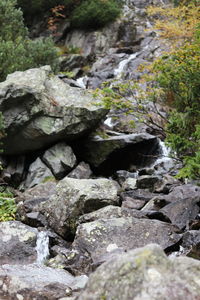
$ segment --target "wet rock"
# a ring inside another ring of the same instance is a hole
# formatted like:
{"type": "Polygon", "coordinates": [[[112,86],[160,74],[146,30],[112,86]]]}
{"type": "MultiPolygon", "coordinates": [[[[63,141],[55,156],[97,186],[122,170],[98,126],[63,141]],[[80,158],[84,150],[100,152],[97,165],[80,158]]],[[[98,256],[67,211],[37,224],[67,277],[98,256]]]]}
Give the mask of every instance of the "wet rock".
{"type": "Polygon", "coordinates": [[[118,205],[118,198],[117,194],[119,188],[116,182],[106,179],[76,179],[66,177],[59,182],[56,188],[56,193],[47,201],[41,204],[41,209],[47,218],[49,226],[57,233],[63,237],[69,238],[70,235],[75,233],[76,227],[76,222],[79,216],[85,213],[87,213],[108,205],[118,205]]]}
{"type": "Polygon", "coordinates": [[[37,253],[35,247],[36,247],[37,233],[38,233],[37,229],[29,227],[30,226],[25,225],[18,221],[10,221],[6,222],[0,222],[0,238],[1,242],[0,253],[0,264],[8,264],[6,263],[13,264],[27,264],[35,262],[37,257],[37,253]]]}
{"type": "Polygon", "coordinates": [[[47,267],[34,264],[34,265],[17,266],[11,265],[4,265],[0,267],[0,296],[4,299],[22,299],[26,300],[33,299],[39,300],[40,299],[48,299],[57,300],[62,297],[69,296],[73,296],[73,291],[79,290],[84,287],[87,280],[86,276],[74,277],[70,274],[64,270],[52,269],[47,267]]]}
{"type": "Polygon", "coordinates": [[[125,170],[119,170],[115,173],[117,174],[114,174],[113,178],[118,181],[118,182],[121,186],[126,180],[126,179],[131,178],[135,178],[137,177],[137,173],[135,169],[135,172],[129,172],[125,170]]]}
{"type": "Polygon", "coordinates": [[[83,148],[81,148],[81,154],[83,159],[89,163],[92,167],[97,169],[101,172],[112,174],[118,170],[129,170],[131,167],[131,165],[142,165],[148,162],[148,158],[144,155],[149,154],[147,155],[155,154],[158,149],[158,143],[157,138],[153,136],[148,134],[143,133],[141,134],[120,135],[112,136],[107,136],[103,137],[99,136],[92,137],[84,142],[83,148]]]}
{"type": "Polygon", "coordinates": [[[108,252],[110,248],[114,249],[121,248],[125,251],[147,245],[149,243],[156,243],[160,245],[164,249],[165,249],[177,243],[181,239],[181,235],[175,233],[175,229],[172,225],[162,222],[155,220],[141,219],[143,218],[137,219],[133,217],[123,217],[119,218],[99,219],[89,223],[85,223],[78,226],[75,239],[73,244],[73,248],[83,253],[88,253],[91,257],[93,262],[97,260],[101,256],[108,252]]]}
{"type": "Polygon", "coordinates": [[[148,246],[130,251],[128,253],[122,254],[107,262],[102,265],[91,275],[85,290],[78,298],[78,300],[97,300],[102,299],[129,300],[159,300],[164,299],[189,300],[194,299],[196,300],[200,298],[200,285],[199,281],[200,271],[200,262],[186,257],[180,257],[171,259],[167,258],[161,248],[157,245],[148,245],[148,246]]]}
{"type": "Polygon", "coordinates": [[[176,179],[168,174],[166,174],[162,176],[162,180],[158,181],[159,182],[155,185],[154,190],[155,192],[160,193],[168,194],[170,192],[171,188],[177,186],[175,185],[180,185],[180,181],[176,179]]]}
{"type": "Polygon", "coordinates": [[[30,165],[26,179],[21,185],[20,188],[23,189],[31,188],[37,185],[45,182],[49,180],[54,180],[54,177],[50,169],[44,164],[40,158],[38,158],[30,165]]]}
{"type": "Polygon", "coordinates": [[[36,69],[31,69],[24,72],[16,72],[8,76],[6,81],[0,83],[0,110],[3,114],[6,136],[2,139],[4,150],[4,154],[18,154],[32,151],[43,148],[62,140],[74,139],[85,133],[89,130],[94,128],[105,115],[107,110],[99,106],[94,105],[94,99],[91,93],[84,91],[79,88],[72,88],[57,77],[52,75],[50,67],[46,66],[36,69]]]}
{"type": "Polygon", "coordinates": [[[182,229],[189,225],[189,221],[193,219],[195,219],[199,212],[199,207],[196,203],[200,201],[200,194],[199,197],[195,199],[196,198],[184,198],[171,203],[167,205],[159,211],[161,213],[171,221],[171,223],[182,229]]]}
{"type": "Polygon", "coordinates": [[[53,174],[57,179],[61,179],[75,167],[76,162],[76,158],[71,147],[66,145],[66,143],[58,143],[49,149],[45,152],[42,158],[42,161],[49,167],[53,174]]]}
{"type": "Polygon", "coordinates": [[[78,164],[77,167],[68,174],[67,177],[79,179],[89,179],[91,177],[92,173],[91,169],[90,168],[89,164],[85,163],[86,162],[82,162],[78,164]]]}

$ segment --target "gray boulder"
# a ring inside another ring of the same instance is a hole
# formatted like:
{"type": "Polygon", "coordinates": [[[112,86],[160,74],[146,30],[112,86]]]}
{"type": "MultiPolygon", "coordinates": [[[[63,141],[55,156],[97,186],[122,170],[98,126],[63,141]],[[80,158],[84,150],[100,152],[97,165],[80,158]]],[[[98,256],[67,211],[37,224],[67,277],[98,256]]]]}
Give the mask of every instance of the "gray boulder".
{"type": "Polygon", "coordinates": [[[43,183],[48,180],[55,180],[55,179],[50,169],[42,162],[40,158],[37,158],[30,166],[28,172],[25,182],[22,183],[21,188],[25,188],[24,189],[35,187],[33,186],[43,183]]]}
{"type": "Polygon", "coordinates": [[[78,298],[78,300],[95,300],[104,299],[109,300],[113,299],[118,300],[167,300],[171,299],[176,300],[196,300],[200,299],[200,284],[199,280],[200,272],[200,262],[191,258],[181,257],[171,259],[167,258],[161,248],[157,245],[149,245],[143,248],[133,250],[114,258],[100,266],[90,277],[86,289],[78,298]]]}
{"type": "Polygon", "coordinates": [[[76,278],[66,271],[57,269],[53,269],[48,267],[33,264],[29,265],[22,266],[12,265],[4,265],[0,267],[0,299],[11,299],[28,300],[33,299],[37,300],[42,299],[46,299],[57,300],[63,297],[72,296],[73,291],[77,291],[84,287],[87,281],[87,276],[80,276],[76,278]]]}
{"type": "Polygon", "coordinates": [[[164,249],[165,249],[177,243],[181,239],[181,235],[176,233],[175,229],[172,225],[156,220],[152,220],[140,218],[141,219],[130,217],[112,218],[106,219],[99,219],[95,221],[87,223],[84,223],[78,226],[75,239],[72,247],[85,254],[86,253],[90,255],[94,263],[99,260],[100,257],[108,252],[118,249],[122,249],[125,251],[147,245],[149,243],[157,243],[164,249]]]}
{"type": "Polygon", "coordinates": [[[76,163],[76,158],[71,147],[66,145],[66,143],[58,143],[52,147],[47,150],[44,154],[42,158],[42,160],[50,169],[54,175],[57,179],[61,179],[68,173],[73,169],[76,163]]]}
{"type": "Polygon", "coordinates": [[[78,164],[77,167],[68,174],[67,177],[79,179],[89,179],[91,177],[92,173],[91,169],[90,168],[89,164],[85,163],[86,162],[82,162],[78,164]]]}
{"type": "Polygon", "coordinates": [[[6,80],[0,84],[0,110],[3,114],[6,136],[2,139],[4,150],[4,154],[16,154],[28,152],[46,147],[51,144],[61,140],[65,140],[74,139],[85,133],[96,125],[105,115],[107,110],[94,104],[94,99],[92,94],[79,88],[72,88],[57,77],[52,75],[51,70],[49,66],[28,70],[24,72],[16,72],[8,76],[6,80]]]}
{"type": "Polygon", "coordinates": [[[30,226],[25,225],[18,221],[11,221],[7,222],[0,222],[0,239],[1,243],[0,252],[0,265],[9,263],[10,264],[26,264],[35,262],[37,258],[36,244],[37,238],[37,233],[38,233],[37,229],[29,227],[30,226]]]}
{"type": "Polygon", "coordinates": [[[114,181],[102,178],[103,179],[75,179],[66,177],[59,182],[56,188],[55,194],[47,201],[41,204],[41,210],[47,218],[49,225],[55,232],[64,237],[67,237],[75,233],[76,227],[76,222],[79,216],[85,213],[87,213],[108,205],[118,205],[118,197],[117,195],[119,187],[117,183],[114,181]]]}
{"type": "Polygon", "coordinates": [[[81,153],[83,160],[88,162],[92,167],[102,169],[105,173],[106,169],[111,173],[117,170],[123,170],[130,169],[132,165],[142,166],[149,161],[149,155],[157,153],[159,148],[158,141],[156,137],[146,133],[136,134],[123,134],[112,136],[106,135],[102,133],[93,137],[88,138],[84,143],[83,148],[81,148],[81,153]]]}

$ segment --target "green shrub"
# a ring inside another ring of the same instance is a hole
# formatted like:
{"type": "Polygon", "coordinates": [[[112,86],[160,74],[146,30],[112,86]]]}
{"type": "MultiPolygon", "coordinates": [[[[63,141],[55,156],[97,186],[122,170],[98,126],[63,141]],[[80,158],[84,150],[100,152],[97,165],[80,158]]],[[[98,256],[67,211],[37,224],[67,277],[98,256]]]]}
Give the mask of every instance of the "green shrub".
{"type": "Polygon", "coordinates": [[[15,218],[16,210],[16,206],[14,197],[13,197],[12,193],[8,192],[0,192],[0,222],[4,221],[8,221],[16,219],[15,218]]]}
{"type": "Polygon", "coordinates": [[[18,5],[22,10],[25,16],[25,17],[32,16],[33,16],[37,14],[41,14],[46,11],[58,5],[64,5],[68,6],[73,4],[75,2],[72,0],[17,0],[18,5]]]}
{"type": "Polygon", "coordinates": [[[33,41],[28,38],[28,32],[23,23],[22,12],[18,9],[15,8],[16,2],[15,0],[2,0],[0,3],[0,46],[0,81],[5,80],[7,74],[11,73],[17,70],[23,71],[29,68],[38,67],[45,65],[50,64],[55,71],[57,67],[57,52],[51,39],[39,40],[33,41]]]}
{"type": "Polygon", "coordinates": [[[88,29],[93,28],[97,28],[102,27],[108,23],[113,21],[119,16],[120,12],[120,6],[118,2],[114,0],[85,0],[81,2],[81,4],[74,9],[73,13],[71,18],[72,26],[78,28],[84,28],[88,29]]]}

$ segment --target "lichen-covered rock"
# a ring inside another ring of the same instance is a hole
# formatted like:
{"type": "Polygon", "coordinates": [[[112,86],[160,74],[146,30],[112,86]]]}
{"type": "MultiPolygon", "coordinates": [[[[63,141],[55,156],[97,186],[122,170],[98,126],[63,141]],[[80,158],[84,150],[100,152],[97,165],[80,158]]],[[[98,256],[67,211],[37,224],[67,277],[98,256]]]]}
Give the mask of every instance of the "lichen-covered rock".
{"type": "Polygon", "coordinates": [[[66,177],[58,183],[55,194],[47,201],[41,204],[41,210],[47,218],[49,226],[57,233],[63,237],[67,237],[75,233],[76,226],[76,222],[79,216],[85,213],[87,213],[108,205],[118,205],[119,203],[118,195],[117,195],[119,187],[116,182],[108,179],[75,179],[66,177]]]}
{"type": "Polygon", "coordinates": [[[4,265],[0,267],[0,299],[14,299],[25,300],[36,299],[34,300],[46,299],[57,300],[63,297],[71,296],[73,292],[79,290],[84,287],[87,281],[87,276],[81,276],[76,278],[66,271],[57,269],[52,269],[48,267],[33,264],[29,265],[22,266],[12,265],[4,265]]]}
{"type": "Polygon", "coordinates": [[[89,179],[91,177],[92,173],[92,172],[90,168],[89,164],[88,164],[84,162],[80,162],[75,169],[70,172],[67,176],[67,177],[79,179],[89,179]]]}
{"type": "Polygon", "coordinates": [[[33,69],[22,72],[16,72],[8,76],[6,81],[0,83],[0,110],[3,115],[6,135],[3,140],[4,154],[16,154],[28,152],[46,147],[51,144],[61,140],[67,140],[76,138],[93,128],[105,115],[107,110],[94,104],[94,99],[91,93],[78,88],[71,87],[55,76],[51,75],[51,70],[49,66],[33,69]]]}
{"type": "Polygon", "coordinates": [[[66,143],[59,143],[46,150],[42,158],[43,162],[48,166],[54,175],[57,179],[61,179],[70,172],[75,165],[76,163],[76,158],[71,147],[66,145],[66,143]]]}
{"type": "Polygon", "coordinates": [[[200,299],[200,283],[199,279],[200,273],[200,262],[191,258],[181,257],[171,259],[167,258],[161,248],[157,245],[148,245],[148,246],[130,251],[126,254],[122,254],[101,265],[90,277],[85,291],[78,297],[78,300],[113,300],[167,300],[171,299],[175,300],[196,300],[200,299]]]}
{"type": "Polygon", "coordinates": [[[73,245],[74,248],[84,253],[90,254],[94,262],[106,253],[119,248],[125,251],[147,245],[149,243],[157,243],[164,249],[165,249],[177,243],[181,239],[181,235],[176,233],[175,229],[172,225],[156,220],[142,219],[144,218],[125,217],[117,218],[104,219],[99,219],[95,221],[87,223],[84,223],[78,226],[75,239],[73,245]]]}
{"type": "Polygon", "coordinates": [[[37,257],[36,245],[37,237],[37,233],[38,233],[37,229],[29,227],[30,226],[25,225],[18,221],[11,221],[7,222],[1,222],[0,225],[0,265],[9,263],[10,264],[26,264],[35,262],[37,257]]]}

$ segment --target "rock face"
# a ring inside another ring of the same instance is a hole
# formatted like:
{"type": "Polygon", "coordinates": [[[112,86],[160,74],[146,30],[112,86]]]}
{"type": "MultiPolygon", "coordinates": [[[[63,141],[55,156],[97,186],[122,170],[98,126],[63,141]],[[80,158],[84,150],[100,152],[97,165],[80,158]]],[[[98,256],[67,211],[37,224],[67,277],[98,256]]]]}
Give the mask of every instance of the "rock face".
{"type": "Polygon", "coordinates": [[[41,209],[47,218],[49,225],[55,232],[64,237],[67,237],[74,233],[76,228],[76,222],[79,216],[85,213],[87,213],[108,205],[118,205],[118,198],[117,194],[119,188],[116,182],[106,179],[84,179],[80,180],[66,177],[58,183],[55,194],[51,196],[49,200],[43,203],[41,209]]]}
{"type": "Polygon", "coordinates": [[[35,262],[37,258],[36,246],[37,234],[38,233],[37,229],[27,226],[17,221],[11,221],[7,222],[0,222],[0,239],[1,243],[0,252],[0,265],[7,263],[12,264],[26,264],[35,262]]]}
{"type": "Polygon", "coordinates": [[[190,258],[182,257],[172,259],[168,259],[158,245],[148,245],[146,247],[130,251],[126,254],[122,254],[107,262],[101,266],[91,275],[86,289],[78,298],[78,300],[95,300],[104,299],[109,300],[113,299],[118,300],[165,300],[171,299],[182,300],[196,300],[200,299],[200,284],[199,280],[200,272],[200,262],[190,258]]]}
{"type": "Polygon", "coordinates": [[[67,296],[71,296],[73,291],[78,289],[80,283],[84,281],[86,283],[85,276],[80,277],[76,278],[67,272],[63,270],[54,269],[52,273],[52,269],[44,266],[33,265],[19,266],[8,265],[4,265],[0,267],[0,295],[1,299],[11,299],[28,300],[33,299],[37,300],[44,299],[48,299],[57,300],[67,296]]]}
{"type": "Polygon", "coordinates": [[[69,86],[57,77],[52,75],[50,67],[46,66],[38,69],[31,69],[24,72],[16,72],[8,76],[6,81],[0,83],[0,111],[3,113],[5,130],[7,135],[3,140],[4,154],[17,154],[40,149],[60,140],[66,140],[78,137],[92,128],[104,117],[106,110],[93,104],[94,100],[90,93],[77,88],[73,88],[69,86]]]}
{"type": "Polygon", "coordinates": [[[125,251],[147,245],[149,243],[156,243],[160,245],[165,249],[177,243],[181,239],[181,235],[175,233],[175,228],[170,224],[169,224],[155,220],[141,219],[137,219],[133,217],[123,217],[119,218],[99,219],[96,221],[82,224],[78,227],[75,240],[73,244],[73,247],[78,249],[84,253],[90,254],[94,263],[102,256],[114,249],[122,249],[125,251]]]}

